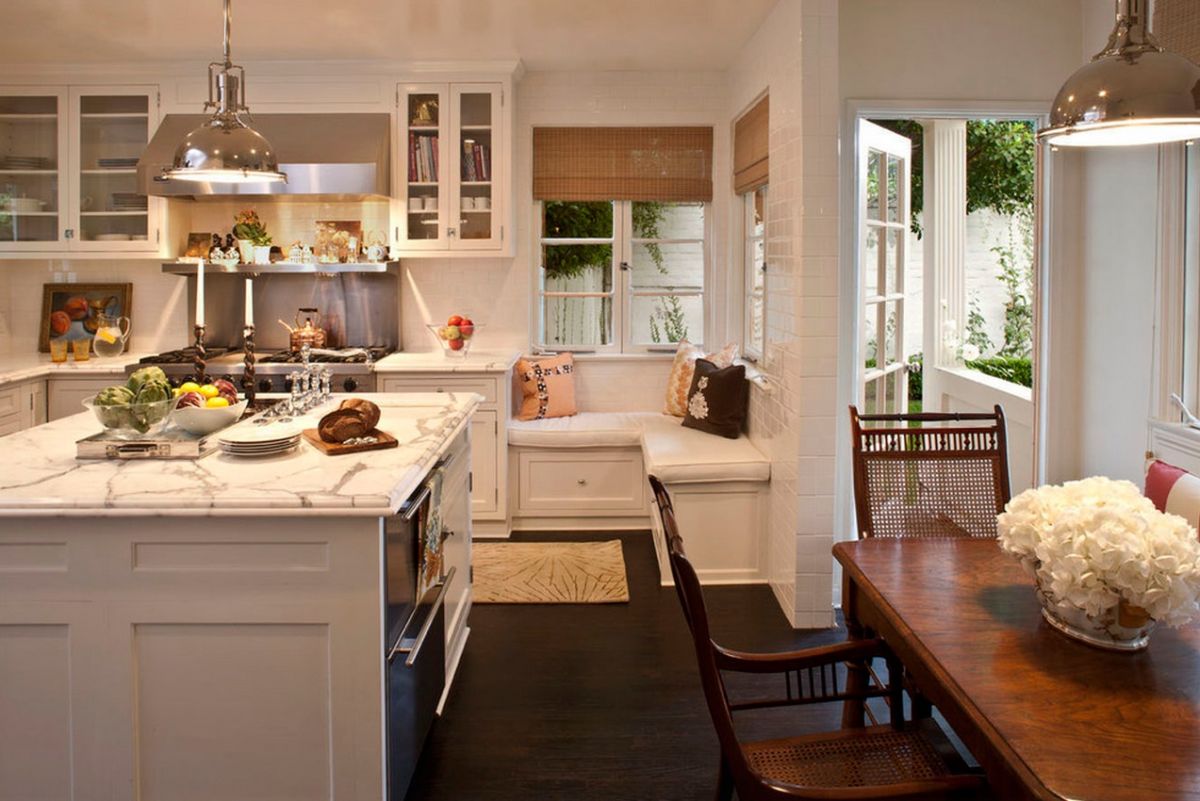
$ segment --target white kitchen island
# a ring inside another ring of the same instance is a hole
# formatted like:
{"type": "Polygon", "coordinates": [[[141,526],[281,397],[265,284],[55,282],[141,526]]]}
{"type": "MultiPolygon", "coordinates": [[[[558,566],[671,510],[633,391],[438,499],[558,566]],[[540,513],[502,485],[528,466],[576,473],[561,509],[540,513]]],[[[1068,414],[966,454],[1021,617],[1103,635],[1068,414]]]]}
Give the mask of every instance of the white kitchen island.
{"type": "Polygon", "coordinates": [[[87,412],[0,439],[0,796],[18,798],[203,801],[215,799],[384,799],[387,785],[384,526],[438,465],[445,464],[440,510],[445,531],[444,560],[456,577],[445,593],[446,686],[465,644],[470,603],[470,512],[467,504],[470,420],[480,398],[470,394],[376,394],[370,398],[382,408],[381,429],[398,437],[400,448],[329,457],[304,443],[292,454],[251,460],[216,453],[197,461],[77,461],[75,442],[100,428],[87,412]]]}

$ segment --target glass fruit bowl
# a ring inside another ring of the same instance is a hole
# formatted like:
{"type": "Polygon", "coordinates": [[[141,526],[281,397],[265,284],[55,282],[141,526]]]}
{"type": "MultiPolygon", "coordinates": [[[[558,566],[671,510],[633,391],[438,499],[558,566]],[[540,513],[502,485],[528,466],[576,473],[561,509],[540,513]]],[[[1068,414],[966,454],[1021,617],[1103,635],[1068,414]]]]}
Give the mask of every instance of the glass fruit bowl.
{"type": "Polygon", "coordinates": [[[178,401],[177,396],[159,401],[140,403],[135,402],[117,405],[101,405],[96,403],[96,395],[83,401],[84,407],[90,409],[108,433],[122,439],[141,439],[154,437],[161,433],[169,423],[178,401]]]}
{"type": "Polygon", "coordinates": [[[427,325],[427,327],[441,346],[445,355],[456,357],[465,357],[470,349],[473,339],[483,326],[479,324],[474,324],[467,326],[443,325],[427,325]]]}

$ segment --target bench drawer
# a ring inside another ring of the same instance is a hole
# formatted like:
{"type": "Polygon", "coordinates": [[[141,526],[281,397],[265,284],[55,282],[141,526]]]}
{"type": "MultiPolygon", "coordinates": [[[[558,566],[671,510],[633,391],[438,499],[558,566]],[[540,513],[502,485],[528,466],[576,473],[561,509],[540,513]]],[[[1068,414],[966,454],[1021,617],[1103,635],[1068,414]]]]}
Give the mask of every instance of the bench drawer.
{"type": "Polygon", "coordinates": [[[496,404],[498,395],[496,378],[487,377],[455,377],[427,376],[413,377],[392,375],[380,377],[380,387],[383,392],[436,392],[459,393],[476,393],[484,397],[483,404],[496,404]]]}
{"type": "Polygon", "coordinates": [[[638,513],[646,510],[646,482],[640,449],[590,449],[584,454],[552,450],[523,450],[518,456],[518,512],[606,512],[638,513]]]}

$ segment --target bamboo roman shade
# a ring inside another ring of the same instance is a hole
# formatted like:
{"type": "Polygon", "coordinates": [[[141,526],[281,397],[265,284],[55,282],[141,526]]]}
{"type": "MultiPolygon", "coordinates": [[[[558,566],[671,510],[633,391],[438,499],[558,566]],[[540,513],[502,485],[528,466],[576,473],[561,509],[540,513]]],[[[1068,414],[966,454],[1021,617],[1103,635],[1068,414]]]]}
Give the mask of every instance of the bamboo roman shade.
{"type": "Polygon", "coordinates": [[[734,185],[735,193],[742,194],[753,190],[768,183],[769,167],[769,97],[765,97],[736,121],[734,132],[734,185]]]}
{"type": "Polygon", "coordinates": [[[705,127],[535,127],[533,133],[533,193],[535,199],[575,201],[620,200],[707,202],[712,200],[712,129],[705,127]]]}
{"type": "Polygon", "coordinates": [[[1200,4],[1193,0],[1158,0],[1155,4],[1155,15],[1153,27],[1154,34],[1164,48],[1181,54],[1200,64],[1200,4]]]}

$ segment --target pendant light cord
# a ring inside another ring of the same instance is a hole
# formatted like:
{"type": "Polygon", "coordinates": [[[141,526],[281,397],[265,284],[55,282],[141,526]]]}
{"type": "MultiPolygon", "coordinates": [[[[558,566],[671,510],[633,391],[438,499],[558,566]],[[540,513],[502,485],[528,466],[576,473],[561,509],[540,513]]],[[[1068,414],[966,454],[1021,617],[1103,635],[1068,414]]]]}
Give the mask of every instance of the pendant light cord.
{"type": "Polygon", "coordinates": [[[231,55],[231,0],[224,0],[224,39],[223,43],[224,55],[224,64],[227,69],[232,66],[231,55]]]}

